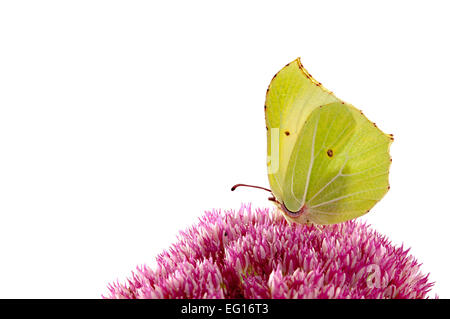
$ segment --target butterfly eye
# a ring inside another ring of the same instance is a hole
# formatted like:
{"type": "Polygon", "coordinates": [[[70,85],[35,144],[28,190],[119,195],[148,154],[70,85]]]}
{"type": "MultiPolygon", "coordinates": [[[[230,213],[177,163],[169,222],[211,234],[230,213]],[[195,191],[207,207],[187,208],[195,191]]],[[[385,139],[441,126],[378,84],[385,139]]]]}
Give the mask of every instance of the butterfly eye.
{"type": "Polygon", "coordinates": [[[333,150],[332,149],[328,149],[327,151],[327,155],[330,157],[334,156],[333,155],[333,150]]]}
{"type": "Polygon", "coordinates": [[[286,136],[289,136],[290,134],[290,132],[288,131],[286,131],[284,132],[286,136]]]}

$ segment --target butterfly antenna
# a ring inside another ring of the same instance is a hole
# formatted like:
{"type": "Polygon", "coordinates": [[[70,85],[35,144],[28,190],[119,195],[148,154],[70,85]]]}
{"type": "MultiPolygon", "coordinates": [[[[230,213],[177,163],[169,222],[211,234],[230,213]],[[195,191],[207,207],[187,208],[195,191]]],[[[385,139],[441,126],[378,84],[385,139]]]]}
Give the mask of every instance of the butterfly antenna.
{"type": "Polygon", "coordinates": [[[261,189],[271,193],[273,192],[269,189],[263,187],[251,185],[245,184],[238,184],[234,185],[231,189],[231,191],[234,191],[236,188],[241,187],[247,187],[261,189]]]}

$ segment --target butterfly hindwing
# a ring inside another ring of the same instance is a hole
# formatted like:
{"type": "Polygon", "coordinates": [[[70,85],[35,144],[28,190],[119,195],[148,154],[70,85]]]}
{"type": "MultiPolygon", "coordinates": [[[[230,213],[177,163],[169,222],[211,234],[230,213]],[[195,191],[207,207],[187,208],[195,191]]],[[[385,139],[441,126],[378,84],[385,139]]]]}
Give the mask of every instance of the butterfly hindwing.
{"type": "Polygon", "coordinates": [[[302,129],[296,142],[290,159],[284,184],[283,202],[286,208],[293,212],[297,212],[303,207],[302,213],[297,220],[302,222],[306,220],[319,224],[328,224],[337,223],[363,215],[367,212],[385,195],[389,188],[388,177],[390,162],[389,149],[391,138],[380,130],[355,108],[349,104],[339,103],[331,103],[315,109],[311,114],[302,129]]]}
{"type": "Polygon", "coordinates": [[[345,106],[340,103],[331,103],[317,108],[308,119],[302,129],[295,143],[289,162],[286,177],[284,183],[284,188],[286,191],[283,198],[283,202],[287,209],[293,212],[297,212],[310,199],[312,194],[318,191],[318,187],[324,182],[318,180],[326,181],[338,173],[341,167],[345,162],[345,155],[344,151],[346,145],[354,133],[356,123],[351,113],[345,106]]]}

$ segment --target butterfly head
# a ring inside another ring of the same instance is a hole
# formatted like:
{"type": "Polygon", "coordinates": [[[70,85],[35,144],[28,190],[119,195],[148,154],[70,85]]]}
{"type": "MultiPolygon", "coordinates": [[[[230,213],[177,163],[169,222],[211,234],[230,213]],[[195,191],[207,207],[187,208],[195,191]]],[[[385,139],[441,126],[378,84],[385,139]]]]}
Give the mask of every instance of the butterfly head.
{"type": "Polygon", "coordinates": [[[253,185],[243,184],[235,184],[230,190],[233,191],[239,187],[247,187],[261,189],[271,193],[272,196],[268,198],[270,202],[271,200],[277,206],[278,210],[282,212],[284,217],[289,221],[287,222],[293,222],[301,224],[313,224],[309,217],[309,213],[308,208],[304,204],[298,211],[294,212],[290,211],[286,206],[283,201],[279,201],[275,196],[271,190],[263,187],[253,185]]]}

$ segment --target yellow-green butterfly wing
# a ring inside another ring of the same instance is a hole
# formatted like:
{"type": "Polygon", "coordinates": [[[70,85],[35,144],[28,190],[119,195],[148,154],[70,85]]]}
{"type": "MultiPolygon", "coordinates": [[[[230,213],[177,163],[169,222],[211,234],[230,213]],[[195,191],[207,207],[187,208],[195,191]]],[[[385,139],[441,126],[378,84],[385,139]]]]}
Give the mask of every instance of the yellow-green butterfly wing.
{"type": "Polygon", "coordinates": [[[323,88],[319,82],[315,81],[302,65],[299,58],[288,64],[273,77],[266,94],[266,101],[265,105],[268,148],[268,167],[269,179],[272,191],[276,198],[281,198],[283,195],[283,185],[290,156],[296,140],[304,123],[311,112],[316,108],[322,105],[334,102],[341,102],[332,93],[323,88]]]}
{"type": "Polygon", "coordinates": [[[268,166],[271,189],[280,207],[288,219],[300,223],[332,224],[342,222],[365,214],[383,197],[389,188],[388,177],[390,162],[389,148],[393,137],[382,132],[356,108],[340,100],[324,88],[307,73],[298,59],[281,70],[274,78],[268,90],[266,100],[266,122],[268,130],[268,166]]]}

